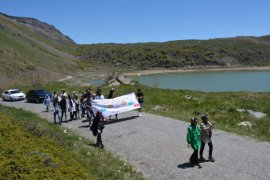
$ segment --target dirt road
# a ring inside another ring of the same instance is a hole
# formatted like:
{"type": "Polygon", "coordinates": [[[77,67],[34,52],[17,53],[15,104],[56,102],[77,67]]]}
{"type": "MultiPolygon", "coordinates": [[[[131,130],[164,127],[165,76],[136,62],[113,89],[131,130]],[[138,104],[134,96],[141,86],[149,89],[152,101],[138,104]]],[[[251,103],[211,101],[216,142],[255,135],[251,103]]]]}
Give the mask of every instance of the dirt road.
{"type": "MultiPolygon", "coordinates": [[[[270,180],[270,143],[266,142],[259,142],[253,139],[232,134],[218,130],[214,130],[213,135],[213,143],[214,147],[213,156],[217,162],[207,162],[201,163],[202,168],[192,167],[188,163],[192,150],[186,146],[186,129],[189,124],[185,122],[169,118],[143,113],[143,117],[137,117],[137,111],[125,113],[118,115],[119,121],[113,121],[105,126],[103,137],[103,141],[105,145],[105,149],[111,152],[135,167],[142,172],[145,178],[154,179],[248,179],[252,180],[256,179],[266,180],[270,180]]],[[[12,102],[5,102],[0,100],[0,104],[13,107],[24,109],[38,114],[51,122],[53,121],[52,111],[46,113],[44,105],[40,104],[24,103],[24,101],[12,102]]],[[[95,138],[89,130],[87,122],[83,123],[80,119],[66,123],[63,123],[62,126],[67,128],[95,141],[95,138]]],[[[208,150],[208,146],[205,147],[205,157],[207,157],[208,150]]]]}

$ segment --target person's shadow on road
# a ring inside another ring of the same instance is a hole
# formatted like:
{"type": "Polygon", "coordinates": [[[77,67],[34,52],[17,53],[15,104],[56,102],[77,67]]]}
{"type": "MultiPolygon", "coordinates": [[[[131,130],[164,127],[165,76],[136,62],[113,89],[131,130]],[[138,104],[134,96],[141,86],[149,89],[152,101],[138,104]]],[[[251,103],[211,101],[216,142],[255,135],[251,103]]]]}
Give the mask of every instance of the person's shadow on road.
{"type": "Polygon", "coordinates": [[[182,169],[193,168],[194,166],[195,165],[189,162],[185,162],[185,163],[180,164],[179,163],[177,167],[182,169]]]}

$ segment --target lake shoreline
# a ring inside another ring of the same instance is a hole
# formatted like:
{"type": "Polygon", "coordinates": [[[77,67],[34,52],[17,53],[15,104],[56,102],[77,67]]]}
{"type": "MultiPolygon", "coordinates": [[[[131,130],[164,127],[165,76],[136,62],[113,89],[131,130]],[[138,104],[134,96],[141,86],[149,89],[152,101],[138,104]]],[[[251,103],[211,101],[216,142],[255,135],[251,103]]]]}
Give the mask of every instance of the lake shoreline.
{"type": "Polygon", "coordinates": [[[270,71],[270,66],[265,66],[263,67],[228,67],[224,68],[218,67],[197,68],[188,68],[170,69],[155,69],[138,71],[130,72],[125,72],[121,73],[123,77],[124,76],[135,76],[148,75],[157,74],[176,73],[195,72],[202,72],[221,71],[270,71]]]}

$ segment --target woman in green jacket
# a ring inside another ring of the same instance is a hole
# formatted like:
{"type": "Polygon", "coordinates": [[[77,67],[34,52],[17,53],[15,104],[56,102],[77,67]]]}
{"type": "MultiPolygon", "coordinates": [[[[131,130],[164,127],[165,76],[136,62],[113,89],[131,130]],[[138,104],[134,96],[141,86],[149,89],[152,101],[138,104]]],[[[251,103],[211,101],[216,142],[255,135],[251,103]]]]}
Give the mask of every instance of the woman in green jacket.
{"type": "Polygon", "coordinates": [[[202,167],[199,165],[198,156],[198,152],[201,146],[201,142],[200,139],[201,133],[200,129],[197,125],[197,118],[191,118],[191,124],[187,129],[187,142],[189,147],[193,147],[192,148],[194,151],[190,158],[190,164],[191,162],[194,166],[195,165],[199,166],[200,169],[202,167]]]}

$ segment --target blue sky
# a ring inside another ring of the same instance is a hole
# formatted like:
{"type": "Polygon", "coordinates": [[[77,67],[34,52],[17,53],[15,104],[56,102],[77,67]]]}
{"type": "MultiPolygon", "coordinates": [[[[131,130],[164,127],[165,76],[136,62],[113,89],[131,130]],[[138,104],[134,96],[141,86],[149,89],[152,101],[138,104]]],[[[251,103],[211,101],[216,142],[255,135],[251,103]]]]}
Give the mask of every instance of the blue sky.
{"type": "Polygon", "coordinates": [[[94,0],[0,0],[0,12],[15,16],[32,17],[48,23],[52,25],[71,38],[76,42],[80,44],[105,43],[163,42],[172,40],[195,39],[203,39],[229,37],[244,35],[259,36],[270,34],[270,0],[94,0]]]}

